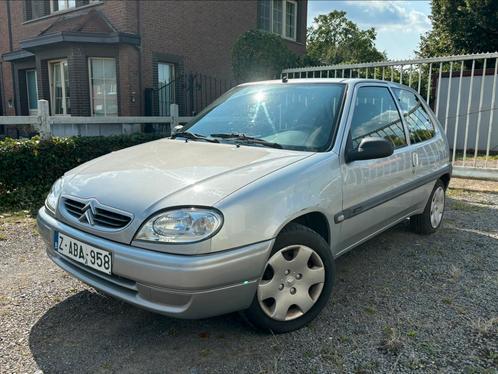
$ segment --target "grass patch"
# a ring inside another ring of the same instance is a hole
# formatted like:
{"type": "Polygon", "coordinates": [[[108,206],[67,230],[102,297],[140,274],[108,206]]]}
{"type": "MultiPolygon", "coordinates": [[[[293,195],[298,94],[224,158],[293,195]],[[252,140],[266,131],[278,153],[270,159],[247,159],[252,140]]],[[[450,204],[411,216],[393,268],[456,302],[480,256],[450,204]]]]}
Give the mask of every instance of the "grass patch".
{"type": "Polygon", "coordinates": [[[451,200],[450,203],[450,209],[465,212],[474,212],[481,211],[483,208],[479,206],[467,203],[457,200],[451,200]]]}
{"type": "Polygon", "coordinates": [[[444,298],[443,297],[442,302],[447,305],[451,305],[453,303],[452,299],[448,298],[444,298]]]}
{"type": "Polygon", "coordinates": [[[484,337],[490,338],[491,337],[498,337],[498,316],[490,319],[478,319],[472,323],[472,328],[475,333],[484,337]]]}
{"type": "Polygon", "coordinates": [[[449,269],[449,275],[451,279],[453,282],[457,282],[460,278],[462,274],[462,270],[459,268],[452,264],[449,269]]]}
{"type": "Polygon", "coordinates": [[[23,211],[8,211],[0,213],[0,224],[10,224],[19,223],[28,219],[30,219],[34,218],[30,211],[26,210],[21,210],[23,211]]]}
{"type": "Polygon", "coordinates": [[[389,353],[397,355],[403,348],[404,344],[400,335],[396,328],[392,327],[386,327],[384,331],[384,337],[382,341],[381,340],[380,350],[386,353],[389,353]]]}
{"type": "Polygon", "coordinates": [[[373,315],[377,313],[377,311],[374,307],[370,306],[368,306],[364,309],[365,311],[368,315],[373,315]]]}
{"type": "Polygon", "coordinates": [[[321,354],[322,358],[327,362],[338,367],[342,366],[343,364],[343,359],[340,353],[334,349],[330,347],[326,347],[322,349],[321,354]]]}
{"type": "Polygon", "coordinates": [[[417,332],[414,330],[410,330],[407,332],[407,336],[411,338],[415,338],[417,336],[417,332]]]}
{"type": "MultiPolygon", "coordinates": [[[[466,155],[466,162],[469,161],[473,161],[474,157],[474,150],[467,150],[466,155]]],[[[478,152],[476,157],[477,161],[485,161],[486,159],[486,153],[484,152],[478,152]]],[[[498,153],[492,153],[488,155],[488,161],[498,161],[498,153]]],[[[464,153],[461,151],[455,153],[455,160],[458,161],[463,161],[463,157],[464,153]]]]}

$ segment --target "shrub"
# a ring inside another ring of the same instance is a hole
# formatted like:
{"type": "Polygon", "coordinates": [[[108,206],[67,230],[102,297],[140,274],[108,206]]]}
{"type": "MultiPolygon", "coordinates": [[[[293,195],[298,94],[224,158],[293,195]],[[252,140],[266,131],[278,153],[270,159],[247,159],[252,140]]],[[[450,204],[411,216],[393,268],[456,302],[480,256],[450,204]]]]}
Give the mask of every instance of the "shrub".
{"type": "Polygon", "coordinates": [[[160,138],[156,135],[135,134],[126,136],[54,138],[50,140],[40,140],[38,136],[31,139],[15,140],[8,138],[0,142],[0,211],[15,210],[30,210],[34,211],[43,205],[46,196],[53,182],[67,171],[85,162],[110,152],[160,138]]]}
{"type": "Polygon", "coordinates": [[[289,50],[285,43],[279,35],[267,32],[256,30],[244,32],[237,40],[232,50],[232,63],[234,75],[236,79],[239,83],[258,80],[272,79],[278,76],[284,68],[296,65],[299,62],[297,56],[289,50]]]}

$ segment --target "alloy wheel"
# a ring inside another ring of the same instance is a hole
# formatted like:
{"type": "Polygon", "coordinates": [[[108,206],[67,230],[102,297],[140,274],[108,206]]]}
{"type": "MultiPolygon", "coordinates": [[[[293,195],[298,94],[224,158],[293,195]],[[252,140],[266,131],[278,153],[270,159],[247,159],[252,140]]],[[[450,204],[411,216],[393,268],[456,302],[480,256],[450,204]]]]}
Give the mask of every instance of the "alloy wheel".
{"type": "Polygon", "coordinates": [[[442,219],[444,209],[445,201],[444,190],[440,185],[434,192],[431,203],[430,216],[431,225],[434,229],[438,227],[442,219]]]}

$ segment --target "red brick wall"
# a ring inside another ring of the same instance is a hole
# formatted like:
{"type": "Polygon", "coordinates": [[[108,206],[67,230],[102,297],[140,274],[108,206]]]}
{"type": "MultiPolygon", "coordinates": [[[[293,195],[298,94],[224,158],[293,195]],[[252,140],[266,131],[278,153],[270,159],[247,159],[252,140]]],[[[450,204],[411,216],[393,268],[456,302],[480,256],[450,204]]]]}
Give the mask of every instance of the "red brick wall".
{"type": "MultiPolygon", "coordinates": [[[[154,86],[154,76],[153,61],[164,59],[164,55],[173,55],[181,59],[183,70],[196,72],[223,79],[232,78],[231,57],[231,49],[238,36],[246,31],[257,27],[257,0],[219,1],[204,0],[190,1],[137,1],[105,0],[102,4],[86,7],[70,12],[70,16],[88,12],[89,8],[100,10],[118,31],[140,34],[142,43],[141,48],[123,44],[117,53],[118,61],[119,99],[120,115],[138,115],[143,113],[143,89],[154,86]],[[143,55],[140,59],[140,49],[143,55]]],[[[24,1],[10,1],[13,27],[13,50],[19,50],[21,41],[37,35],[57,20],[59,16],[55,15],[35,20],[24,22],[24,1]]],[[[298,39],[301,43],[287,41],[288,46],[297,53],[304,53],[304,46],[307,0],[299,0],[298,39]]],[[[9,53],[6,2],[0,0],[0,54],[9,53]]],[[[4,101],[13,98],[11,67],[11,63],[3,62],[0,80],[3,76],[4,101]]],[[[86,68],[85,64],[78,64],[79,68],[86,68]]],[[[14,114],[12,109],[5,114],[14,114]]]]}
{"type": "Polygon", "coordinates": [[[231,49],[237,37],[244,32],[256,26],[257,9],[254,1],[187,1],[183,2],[171,1],[152,1],[141,3],[142,18],[146,24],[142,25],[142,37],[144,53],[144,83],[147,87],[152,85],[152,53],[157,52],[165,52],[184,57],[186,70],[198,72],[220,78],[229,78],[231,74],[231,49]]]}
{"type": "MultiPolygon", "coordinates": [[[[110,0],[105,0],[103,3],[90,6],[87,6],[62,14],[71,16],[86,13],[91,9],[96,9],[103,12],[112,25],[119,31],[124,32],[137,33],[137,23],[135,15],[136,3],[132,1],[110,0]]],[[[25,22],[24,15],[24,1],[20,0],[11,1],[10,2],[10,8],[12,23],[12,38],[13,50],[20,50],[20,41],[36,36],[56,21],[62,15],[53,15],[25,22]]],[[[7,1],[0,0],[0,55],[9,51],[7,15],[7,1]]],[[[11,68],[12,64],[8,62],[3,62],[0,74],[0,80],[3,76],[3,95],[5,103],[10,99],[14,99],[11,68]]],[[[9,109],[4,103],[4,115],[15,115],[14,108],[9,109]]],[[[129,110],[128,106],[124,106],[123,116],[129,110]]],[[[88,85],[87,81],[83,81],[81,85],[88,85]]],[[[40,73],[38,74],[39,84],[41,81],[40,73]]],[[[86,69],[86,65],[80,65],[86,69]]],[[[40,98],[45,95],[41,94],[40,98]]],[[[134,53],[138,56],[138,52],[134,53]]]]}

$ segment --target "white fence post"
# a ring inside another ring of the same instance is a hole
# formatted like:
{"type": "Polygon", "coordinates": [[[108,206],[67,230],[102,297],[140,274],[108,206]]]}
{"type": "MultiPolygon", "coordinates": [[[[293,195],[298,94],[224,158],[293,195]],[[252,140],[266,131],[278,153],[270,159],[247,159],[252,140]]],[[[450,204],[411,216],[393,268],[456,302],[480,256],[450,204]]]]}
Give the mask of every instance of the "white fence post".
{"type": "Polygon", "coordinates": [[[49,110],[48,101],[43,99],[39,100],[38,101],[38,116],[40,127],[39,131],[41,139],[45,140],[50,139],[51,135],[51,130],[49,120],[49,110]]]}
{"type": "Polygon", "coordinates": [[[179,123],[179,118],[178,120],[179,114],[179,108],[178,104],[172,103],[174,104],[170,104],[171,126],[170,130],[171,134],[174,134],[176,131],[176,127],[177,127],[179,123]]]}

